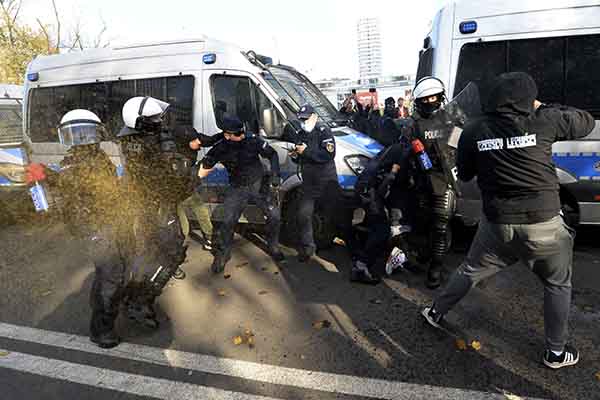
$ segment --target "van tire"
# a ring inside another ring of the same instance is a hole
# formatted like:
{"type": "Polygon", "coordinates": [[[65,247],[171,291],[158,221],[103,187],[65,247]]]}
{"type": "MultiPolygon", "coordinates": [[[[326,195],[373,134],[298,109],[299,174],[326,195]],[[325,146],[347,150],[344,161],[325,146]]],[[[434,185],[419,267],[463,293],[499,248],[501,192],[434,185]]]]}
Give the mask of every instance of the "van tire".
{"type": "MultiPolygon", "coordinates": [[[[285,242],[297,245],[299,242],[298,234],[299,230],[297,218],[299,208],[300,196],[299,190],[295,190],[287,195],[282,208],[282,237],[285,242]]],[[[316,247],[319,251],[333,246],[333,241],[336,236],[336,229],[332,217],[324,214],[323,209],[317,200],[312,220],[313,224],[313,233],[316,247]]]]}

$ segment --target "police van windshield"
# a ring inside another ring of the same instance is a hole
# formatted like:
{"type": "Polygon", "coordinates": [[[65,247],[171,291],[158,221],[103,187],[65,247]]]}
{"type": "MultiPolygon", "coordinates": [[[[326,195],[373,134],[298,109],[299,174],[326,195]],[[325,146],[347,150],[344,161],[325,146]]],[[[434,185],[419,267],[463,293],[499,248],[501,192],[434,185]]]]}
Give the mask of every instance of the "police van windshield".
{"type": "Polygon", "coordinates": [[[290,104],[297,110],[302,105],[307,103],[313,106],[322,121],[332,126],[336,126],[344,122],[338,112],[325,96],[321,93],[317,87],[304,76],[296,71],[282,66],[274,66],[269,68],[270,74],[265,74],[264,78],[284,101],[290,104]]]}

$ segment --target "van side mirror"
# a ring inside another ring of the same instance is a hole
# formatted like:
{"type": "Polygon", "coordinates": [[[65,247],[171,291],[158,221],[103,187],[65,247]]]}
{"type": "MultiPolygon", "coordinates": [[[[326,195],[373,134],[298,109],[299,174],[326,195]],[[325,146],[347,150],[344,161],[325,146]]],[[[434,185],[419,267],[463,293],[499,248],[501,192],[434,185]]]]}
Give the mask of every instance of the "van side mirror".
{"type": "Polygon", "coordinates": [[[263,127],[267,136],[270,137],[281,137],[281,132],[280,125],[277,112],[275,108],[269,108],[263,110],[263,127]]]}

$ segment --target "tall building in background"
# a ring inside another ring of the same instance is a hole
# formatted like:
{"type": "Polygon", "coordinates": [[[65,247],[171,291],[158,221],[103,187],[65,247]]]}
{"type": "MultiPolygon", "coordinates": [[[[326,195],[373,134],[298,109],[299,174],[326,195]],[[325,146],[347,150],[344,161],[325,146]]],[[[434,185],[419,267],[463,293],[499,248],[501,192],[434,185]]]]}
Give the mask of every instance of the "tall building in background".
{"type": "Polygon", "coordinates": [[[359,72],[360,80],[366,83],[377,83],[376,79],[382,75],[382,54],[381,35],[378,18],[360,18],[357,24],[358,49],[359,65],[359,72]]]}

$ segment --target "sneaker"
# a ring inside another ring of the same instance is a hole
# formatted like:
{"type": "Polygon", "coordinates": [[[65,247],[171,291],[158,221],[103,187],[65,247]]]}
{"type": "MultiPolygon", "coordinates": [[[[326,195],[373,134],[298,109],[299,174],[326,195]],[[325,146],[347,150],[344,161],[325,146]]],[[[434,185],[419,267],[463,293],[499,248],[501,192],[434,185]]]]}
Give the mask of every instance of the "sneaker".
{"type": "Polygon", "coordinates": [[[270,248],[268,252],[273,260],[276,262],[281,262],[285,261],[285,256],[281,250],[280,251],[279,247],[272,247],[274,248],[270,248]]]}
{"type": "Polygon", "coordinates": [[[357,269],[353,268],[350,275],[350,281],[353,282],[362,283],[371,285],[375,285],[381,282],[381,279],[377,276],[367,271],[361,269],[357,269]]]}
{"type": "Polygon", "coordinates": [[[395,270],[403,268],[403,265],[407,260],[406,256],[402,250],[397,247],[394,247],[386,263],[385,270],[388,276],[392,275],[395,270]]]}
{"type": "Polygon", "coordinates": [[[209,240],[204,240],[204,242],[202,244],[203,249],[206,251],[211,251],[213,249],[212,242],[209,240]]]}
{"type": "Polygon", "coordinates": [[[441,323],[443,320],[444,315],[439,313],[435,311],[433,304],[432,306],[425,307],[421,313],[422,315],[430,325],[438,329],[443,329],[441,325],[441,323]]]}
{"type": "Polygon", "coordinates": [[[186,278],[186,274],[184,270],[180,267],[178,267],[173,275],[173,279],[180,280],[182,280],[186,278]]]}
{"type": "Polygon", "coordinates": [[[546,350],[543,357],[543,364],[552,369],[558,369],[563,367],[570,366],[577,364],[579,360],[579,354],[577,350],[572,347],[567,345],[564,349],[562,354],[557,356],[550,350],[546,350]]]}
{"type": "Polygon", "coordinates": [[[106,349],[113,348],[119,345],[120,339],[116,333],[114,329],[107,332],[102,333],[98,334],[90,334],[90,340],[97,345],[102,348],[106,349]]]}
{"type": "Polygon", "coordinates": [[[309,261],[312,257],[314,255],[314,251],[311,247],[310,249],[305,249],[301,250],[298,254],[298,261],[301,263],[305,263],[309,261]]]}

